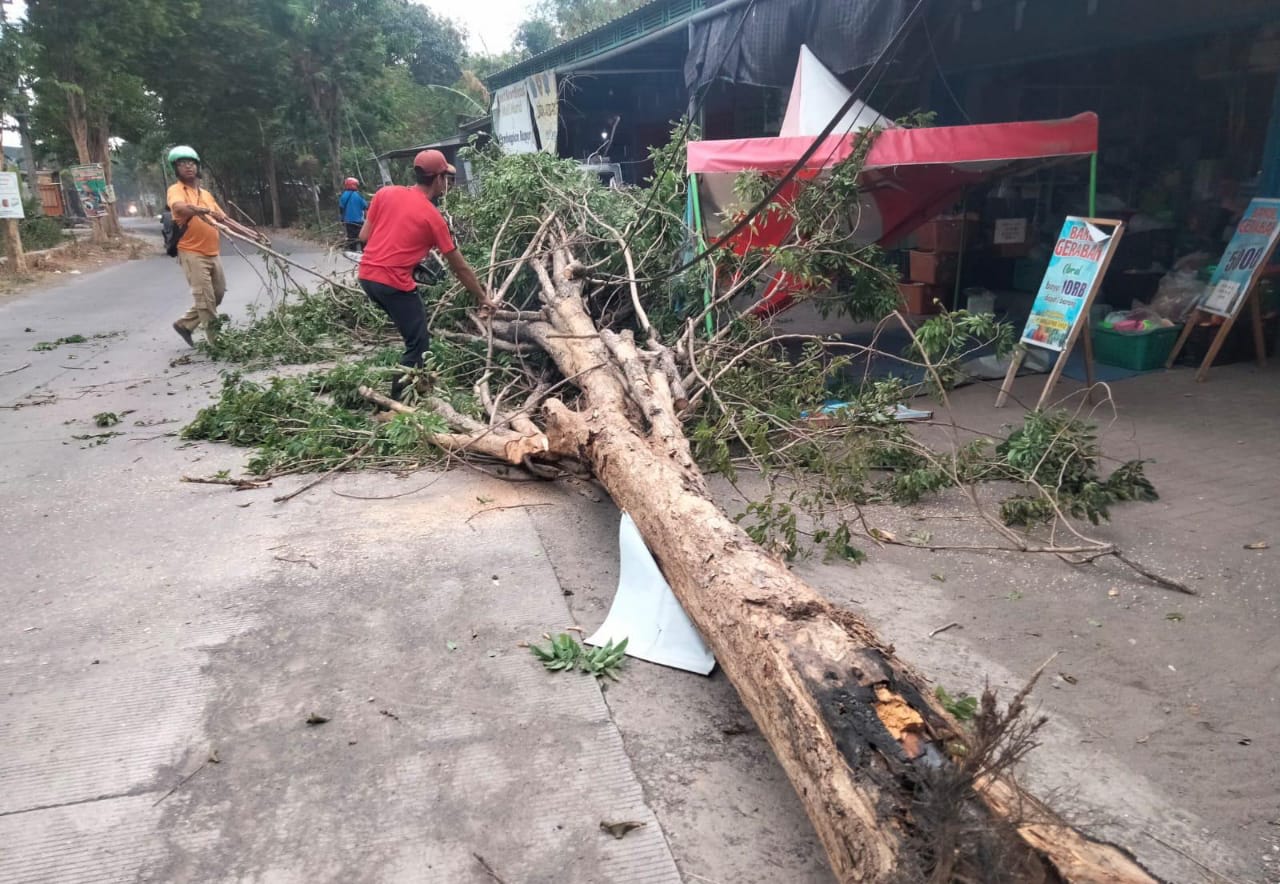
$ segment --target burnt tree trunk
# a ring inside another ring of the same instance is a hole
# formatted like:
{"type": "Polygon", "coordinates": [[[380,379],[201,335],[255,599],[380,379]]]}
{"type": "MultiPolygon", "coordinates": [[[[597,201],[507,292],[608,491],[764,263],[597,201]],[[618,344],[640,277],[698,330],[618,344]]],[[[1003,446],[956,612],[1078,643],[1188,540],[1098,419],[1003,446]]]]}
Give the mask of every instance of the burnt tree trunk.
{"type": "MultiPolygon", "coordinates": [[[[538,344],[582,393],[572,407],[555,398],[542,405],[549,454],[586,463],[620,508],[631,515],[673,590],[712,650],[791,780],[825,848],[838,881],[879,882],[929,878],[950,867],[950,860],[924,857],[914,806],[928,770],[951,764],[947,742],[963,738],[945,712],[937,708],[920,679],[858,617],[834,607],[759,546],[713,502],[681,426],[676,403],[683,395],[670,353],[653,336],[642,350],[630,333],[599,329],[585,309],[581,282],[567,249],[553,250],[550,270],[538,259],[529,264],[540,278],[544,308],[536,321],[493,325],[495,337],[538,344]]],[[[968,814],[1006,825],[1019,854],[1013,863],[1019,881],[1151,882],[1151,877],[1119,849],[1087,840],[1001,777],[991,777],[968,790],[968,814]]]]}
{"type": "MultiPolygon", "coordinates": [[[[630,332],[598,327],[583,302],[583,268],[572,261],[564,232],[548,263],[534,252],[553,218],[548,218],[497,294],[499,299],[526,263],[539,278],[542,309],[505,310],[476,325],[492,345],[545,351],[579,397],[538,399],[551,389],[540,387],[518,412],[502,413],[479,384],[477,393],[490,417],[488,427],[435,401],[428,403],[454,432],[439,434],[438,444],[457,453],[470,452],[513,463],[556,459],[587,466],[622,510],[631,515],[677,597],[713,651],[795,788],[841,882],[990,880],[1150,884],[1153,879],[1120,849],[1088,840],[1023,792],[997,767],[973,766],[980,750],[933,701],[920,678],[857,616],[834,607],[753,541],[713,501],[682,429],[679,411],[685,396],[672,354],[652,332],[642,348],[630,332]],[[954,824],[939,832],[927,821],[938,818],[927,798],[945,793],[954,824]],[[983,839],[966,869],[958,858],[960,842],[976,830],[983,839]],[[953,750],[957,743],[973,749],[962,757],[953,750]],[[986,860],[998,847],[998,870],[986,860]],[[543,427],[529,419],[538,407],[543,427]]],[[[638,297],[633,294],[638,326],[651,329],[638,297]]],[[[364,395],[396,410],[407,410],[366,389],[364,395]]]]}

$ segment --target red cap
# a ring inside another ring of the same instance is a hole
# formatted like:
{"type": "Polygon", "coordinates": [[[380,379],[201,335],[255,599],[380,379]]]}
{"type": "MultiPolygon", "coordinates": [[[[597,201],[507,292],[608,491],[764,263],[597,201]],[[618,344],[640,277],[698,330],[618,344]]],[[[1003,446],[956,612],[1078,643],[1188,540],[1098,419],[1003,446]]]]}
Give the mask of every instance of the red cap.
{"type": "Polygon", "coordinates": [[[431,149],[419,152],[414,158],[414,166],[429,175],[436,175],[444,173],[451,174],[457,173],[455,167],[449,164],[444,154],[437,150],[431,149]]]}
{"type": "Polygon", "coordinates": [[[353,177],[347,177],[344,182],[344,186],[346,190],[357,190],[359,186],[359,180],[353,177]]]}

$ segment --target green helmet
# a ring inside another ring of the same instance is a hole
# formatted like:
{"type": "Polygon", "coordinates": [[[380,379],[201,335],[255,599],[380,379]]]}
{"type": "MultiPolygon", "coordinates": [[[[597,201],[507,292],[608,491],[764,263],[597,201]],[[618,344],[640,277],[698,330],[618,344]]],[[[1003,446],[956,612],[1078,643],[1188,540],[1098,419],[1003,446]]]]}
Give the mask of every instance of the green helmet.
{"type": "Polygon", "coordinates": [[[179,145],[174,147],[168,152],[167,159],[168,163],[172,166],[179,160],[184,159],[194,160],[198,165],[201,162],[198,154],[192,147],[185,145],[179,145]]]}

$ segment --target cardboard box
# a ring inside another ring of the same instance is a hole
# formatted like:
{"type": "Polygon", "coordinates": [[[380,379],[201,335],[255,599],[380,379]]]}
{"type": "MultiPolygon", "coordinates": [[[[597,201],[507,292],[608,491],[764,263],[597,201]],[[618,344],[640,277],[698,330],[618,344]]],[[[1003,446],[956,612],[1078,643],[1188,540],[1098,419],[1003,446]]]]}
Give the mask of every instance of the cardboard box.
{"type": "Polygon", "coordinates": [[[939,313],[941,309],[940,302],[945,295],[945,290],[940,287],[928,285],[917,282],[898,282],[900,307],[904,312],[914,315],[927,315],[939,313]]]}
{"type": "Polygon", "coordinates": [[[946,252],[960,252],[977,240],[978,232],[978,220],[976,216],[940,216],[926,223],[915,231],[916,245],[920,250],[946,252]]]}
{"type": "Polygon", "coordinates": [[[909,254],[909,276],[912,281],[925,283],[931,285],[949,285],[954,283],[957,269],[957,254],[947,252],[912,250],[909,254]]]}
{"type": "Polygon", "coordinates": [[[1019,258],[1027,256],[1031,251],[1033,244],[1029,243],[992,245],[992,250],[993,254],[1000,258],[1019,258]]]}

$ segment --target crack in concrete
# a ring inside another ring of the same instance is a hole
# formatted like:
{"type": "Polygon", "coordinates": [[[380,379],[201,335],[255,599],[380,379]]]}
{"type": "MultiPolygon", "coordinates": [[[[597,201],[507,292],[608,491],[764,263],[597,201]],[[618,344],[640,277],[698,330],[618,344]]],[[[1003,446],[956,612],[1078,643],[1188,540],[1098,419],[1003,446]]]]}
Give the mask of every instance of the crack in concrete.
{"type": "Polygon", "coordinates": [[[159,792],[158,788],[147,787],[134,789],[122,792],[105,794],[87,798],[0,812],[0,818],[10,817],[24,814],[89,804],[96,802],[125,798],[137,797],[145,794],[159,792]]]}

